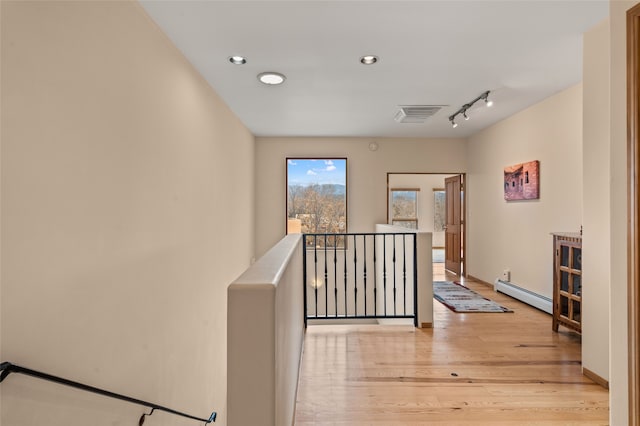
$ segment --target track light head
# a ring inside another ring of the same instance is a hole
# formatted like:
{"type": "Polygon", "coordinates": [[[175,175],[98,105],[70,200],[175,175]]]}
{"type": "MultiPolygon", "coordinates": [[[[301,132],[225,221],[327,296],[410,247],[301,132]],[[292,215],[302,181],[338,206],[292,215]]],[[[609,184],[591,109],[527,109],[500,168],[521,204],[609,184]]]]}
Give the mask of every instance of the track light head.
{"type": "Polygon", "coordinates": [[[490,91],[486,91],[482,96],[487,107],[491,107],[493,105],[493,101],[488,98],[490,91]]]}
{"type": "Polygon", "coordinates": [[[459,125],[457,123],[456,124],[453,117],[451,117],[450,120],[453,128],[455,128],[459,125]]]}
{"type": "Polygon", "coordinates": [[[465,120],[469,120],[469,118],[466,113],[466,109],[462,112],[463,114],[463,116],[465,120]]]}

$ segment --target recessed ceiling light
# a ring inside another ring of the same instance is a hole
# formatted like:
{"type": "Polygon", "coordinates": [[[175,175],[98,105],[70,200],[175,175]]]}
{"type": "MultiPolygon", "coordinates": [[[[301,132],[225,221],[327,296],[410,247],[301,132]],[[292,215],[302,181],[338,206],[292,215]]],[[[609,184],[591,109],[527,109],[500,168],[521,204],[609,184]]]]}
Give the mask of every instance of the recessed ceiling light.
{"type": "Polygon", "coordinates": [[[239,65],[245,64],[247,61],[245,57],[235,55],[237,56],[233,56],[229,57],[229,60],[232,64],[239,65]]]}
{"type": "Polygon", "coordinates": [[[360,60],[361,64],[370,65],[375,63],[377,62],[379,58],[377,56],[373,55],[366,55],[360,58],[360,60]]]}
{"type": "Polygon", "coordinates": [[[281,84],[285,81],[286,77],[282,74],[275,72],[264,72],[258,75],[258,79],[263,83],[269,85],[277,85],[281,84]]]}

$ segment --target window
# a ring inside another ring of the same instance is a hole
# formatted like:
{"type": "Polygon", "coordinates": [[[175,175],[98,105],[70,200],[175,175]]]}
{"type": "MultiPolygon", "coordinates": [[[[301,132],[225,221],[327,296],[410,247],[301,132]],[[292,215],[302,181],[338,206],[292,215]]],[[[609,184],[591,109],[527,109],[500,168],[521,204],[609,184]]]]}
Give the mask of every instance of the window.
{"type": "Polygon", "coordinates": [[[391,224],[411,229],[418,229],[417,197],[419,189],[390,189],[391,224]]]}
{"type": "Polygon", "coordinates": [[[434,199],[434,232],[440,232],[445,231],[446,205],[446,195],[444,189],[439,188],[437,189],[433,189],[434,199]]]}
{"type": "MultiPolygon", "coordinates": [[[[287,158],[287,233],[347,233],[347,195],[346,158],[287,158]]],[[[332,239],[328,244],[344,247],[342,239],[336,242],[332,239]]],[[[324,244],[324,239],[319,238],[318,242],[324,244]]]]}

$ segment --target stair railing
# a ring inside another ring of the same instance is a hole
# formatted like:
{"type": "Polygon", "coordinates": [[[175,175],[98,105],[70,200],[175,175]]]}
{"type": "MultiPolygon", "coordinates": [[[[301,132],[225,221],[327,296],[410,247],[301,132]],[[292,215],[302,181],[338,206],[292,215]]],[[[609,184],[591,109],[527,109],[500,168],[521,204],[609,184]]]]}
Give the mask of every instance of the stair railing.
{"type": "Polygon", "coordinates": [[[415,232],[397,232],[393,233],[353,233],[333,234],[325,233],[303,234],[303,277],[305,312],[305,327],[310,320],[410,319],[418,327],[418,313],[417,238],[415,232]]]}
{"type": "Polygon", "coordinates": [[[198,417],[153,403],[112,392],[63,378],[16,365],[9,362],[2,362],[0,365],[0,384],[8,376],[12,373],[17,373],[60,384],[108,397],[151,408],[151,412],[142,414],[137,425],[142,426],[147,416],[151,416],[155,410],[162,411],[175,415],[203,422],[206,424],[216,421],[217,413],[213,412],[208,419],[198,417]]]}

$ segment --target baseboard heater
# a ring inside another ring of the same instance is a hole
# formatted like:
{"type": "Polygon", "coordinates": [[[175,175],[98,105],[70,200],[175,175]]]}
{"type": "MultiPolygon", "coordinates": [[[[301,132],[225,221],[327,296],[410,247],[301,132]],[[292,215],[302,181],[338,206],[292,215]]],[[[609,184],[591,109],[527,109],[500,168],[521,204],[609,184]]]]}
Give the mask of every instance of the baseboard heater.
{"type": "Polygon", "coordinates": [[[503,293],[523,302],[547,313],[552,314],[553,310],[553,304],[551,299],[528,290],[513,284],[513,283],[500,280],[501,279],[496,279],[494,283],[494,290],[503,293]]]}

